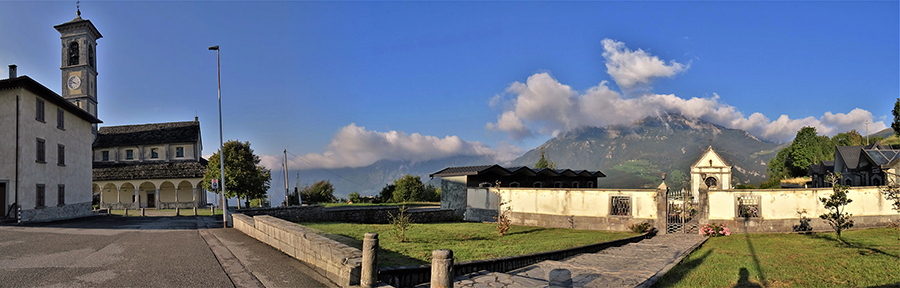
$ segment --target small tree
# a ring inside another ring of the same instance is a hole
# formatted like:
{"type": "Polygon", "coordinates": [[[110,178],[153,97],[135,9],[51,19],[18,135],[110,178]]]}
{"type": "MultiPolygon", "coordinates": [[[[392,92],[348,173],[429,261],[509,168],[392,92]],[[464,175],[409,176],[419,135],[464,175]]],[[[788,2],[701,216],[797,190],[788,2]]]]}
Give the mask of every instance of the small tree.
{"type": "Polygon", "coordinates": [[[393,183],[390,183],[385,185],[385,186],[380,193],[378,197],[379,202],[382,203],[389,203],[391,202],[393,198],[393,194],[396,187],[393,183]]]}
{"type": "Polygon", "coordinates": [[[552,161],[546,159],[545,156],[544,148],[542,146],[540,149],[540,158],[536,163],[534,168],[536,169],[547,168],[552,169],[556,169],[557,167],[556,163],[552,161]]]}
{"type": "MultiPolygon", "coordinates": [[[[227,198],[236,197],[247,200],[266,197],[266,192],[268,191],[271,178],[270,170],[259,164],[261,160],[250,147],[250,142],[242,142],[235,140],[230,140],[224,143],[225,177],[224,184],[227,198]]],[[[211,183],[212,179],[221,179],[220,174],[220,161],[219,150],[209,158],[206,174],[205,172],[203,179],[203,185],[205,189],[212,191],[211,183]]],[[[222,191],[220,186],[219,190],[214,192],[222,191]]]]}
{"type": "Polygon", "coordinates": [[[392,199],[393,203],[399,203],[417,201],[422,201],[425,188],[419,176],[413,176],[408,174],[394,181],[395,188],[393,192],[392,199]]]}
{"type": "Polygon", "coordinates": [[[389,213],[391,224],[395,233],[395,237],[401,242],[408,242],[408,238],[406,237],[405,233],[411,226],[413,222],[412,221],[410,214],[406,213],[408,209],[405,205],[399,205],[399,211],[397,214],[389,213]]]}
{"type": "Polygon", "coordinates": [[[511,220],[509,215],[511,211],[511,205],[509,205],[509,201],[503,201],[502,196],[499,196],[498,198],[500,202],[498,204],[498,216],[495,216],[494,219],[497,220],[497,226],[498,232],[500,236],[504,236],[508,231],[511,224],[511,220]]]}
{"type": "Polygon", "coordinates": [[[820,200],[829,212],[826,213],[819,216],[821,219],[826,220],[835,231],[839,241],[844,242],[841,238],[841,232],[851,228],[855,225],[851,218],[852,214],[845,212],[846,206],[853,201],[847,197],[848,186],[840,184],[840,174],[829,174],[829,176],[833,189],[832,195],[828,197],[821,197],[820,200]]]}
{"type": "Polygon", "coordinates": [[[357,192],[353,192],[348,195],[348,197],[349,201],[353,203],[361,203],[361,197],[359,193],[357,192]]]}

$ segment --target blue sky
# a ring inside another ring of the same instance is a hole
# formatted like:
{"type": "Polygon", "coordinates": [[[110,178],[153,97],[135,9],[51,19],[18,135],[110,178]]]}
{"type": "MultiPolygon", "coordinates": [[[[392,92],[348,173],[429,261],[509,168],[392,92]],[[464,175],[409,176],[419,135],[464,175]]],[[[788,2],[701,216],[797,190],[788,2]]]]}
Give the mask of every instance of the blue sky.
{"type": "MultiPolygon", "coordinates": [[[[461,154],[494,156],[499,161],[508,160],[560,133],[579,126],[621,124],[660,113],[679,113],[747,131],[766,141],[788,142],[800,127],[812,124],[825,134],[865,129],[864,121],[869,119],[872,133],[889,125],[891,109],[900,92],[900,24],[898,2],[316,2],[107,2],[82,1],[82,17],[91,20],[104,37],[97,42],[99,118],[109,125],[192,120],[195,115],[201,119],[205,156],[217,151],[218,141],[215,53],[206,47],[220,45],[225,138],[249,141],[268,167],[279,169],[282,149],[288,149],[292,168],[364,166],[381,159],[424,160],[461,154]]],[[[59,34],[51,27],[75,18],[75,2],[0,2],[0,64],[18,64],[19,75],[28,75],[59,93],[59,34]]]]}

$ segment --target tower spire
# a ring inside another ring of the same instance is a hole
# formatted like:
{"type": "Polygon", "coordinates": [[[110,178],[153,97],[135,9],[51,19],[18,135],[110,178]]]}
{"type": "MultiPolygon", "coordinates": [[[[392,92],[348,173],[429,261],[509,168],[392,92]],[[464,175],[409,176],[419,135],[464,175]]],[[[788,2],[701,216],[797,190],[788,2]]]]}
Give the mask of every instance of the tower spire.
{"type": "Polygon", "coordinates": [[[76,14],[79,18],[81,14],[80,9],[80,0],[78,1],[76,1],[76,7],[77,11],[76,14]]]}

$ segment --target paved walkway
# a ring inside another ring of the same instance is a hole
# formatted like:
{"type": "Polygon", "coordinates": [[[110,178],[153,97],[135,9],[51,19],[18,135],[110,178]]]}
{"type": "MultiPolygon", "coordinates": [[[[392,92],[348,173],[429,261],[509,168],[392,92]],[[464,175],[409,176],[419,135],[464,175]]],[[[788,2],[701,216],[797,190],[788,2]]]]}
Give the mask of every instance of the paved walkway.
{"type": "Polygon", "coordinates": [[[609,248],[599,252],[583,254],[560,261],[545,261],[505,273],[484,271],[455,278],[454,287],[496,288],[501,287],[634,287],[648,287],[692,251],[705,241],[705,237],[699,235],[669,234],[655,237],[619,247],[609,248]]]}

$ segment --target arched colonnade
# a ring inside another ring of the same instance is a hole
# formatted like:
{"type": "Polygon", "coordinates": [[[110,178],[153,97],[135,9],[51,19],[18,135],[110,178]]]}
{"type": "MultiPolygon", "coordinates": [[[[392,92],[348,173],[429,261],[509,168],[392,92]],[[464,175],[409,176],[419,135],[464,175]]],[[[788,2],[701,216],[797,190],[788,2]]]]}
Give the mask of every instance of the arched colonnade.
{"type": "Polygon", "coordinates": [[[149,208],[166,209],[202,207],[206,204],[206,190],[201,186],[202,178],[193,179],[153,179],[131,180],[93,181],[93,194],[100,194],[100,208],[123,209],[149,208]]]}

